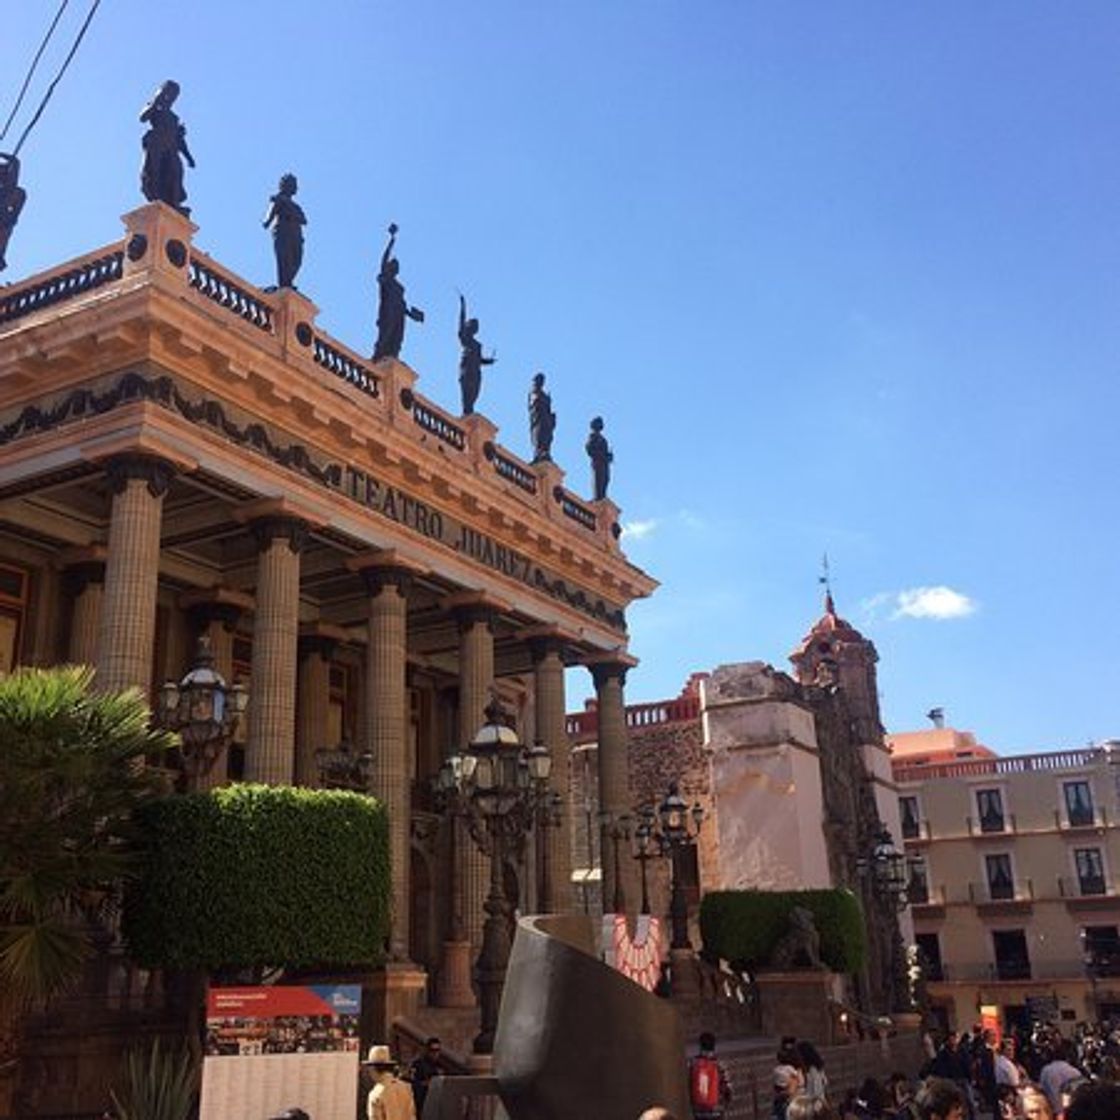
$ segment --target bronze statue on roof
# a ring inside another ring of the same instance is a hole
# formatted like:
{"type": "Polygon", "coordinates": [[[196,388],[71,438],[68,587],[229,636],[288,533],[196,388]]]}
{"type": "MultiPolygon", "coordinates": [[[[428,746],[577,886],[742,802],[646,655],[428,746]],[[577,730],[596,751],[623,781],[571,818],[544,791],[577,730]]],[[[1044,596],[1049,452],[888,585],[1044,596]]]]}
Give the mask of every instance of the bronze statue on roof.
{"type": "Polygon", "coordinates": [[[382,255],[378,277],[379,303],[377,322],[378,334],[373,357],[375,361],[386,357],[399,358],[403,342],[406,318],[421,323],[425,320],[423,311],[408,304],[405,298],[405,289],[399,278],[399,262],[393,255],[398,227],[394,222],[388,226],[389,240],[382,255]]]}
{"type": "Polygon", "coordinates": [[[144,155],[141,172],[141,186],[144,196],[150,201],[162,201],[186,216],[191,212],[184,204],[187,196],[183,180],[183,158],[192,169],[196,165],[185,139],[186,130],[172,107],[180,94],[178,82],[169,79],[162,84],[140,114],[140,121],[149,126],[142,140],[144,155]]]}

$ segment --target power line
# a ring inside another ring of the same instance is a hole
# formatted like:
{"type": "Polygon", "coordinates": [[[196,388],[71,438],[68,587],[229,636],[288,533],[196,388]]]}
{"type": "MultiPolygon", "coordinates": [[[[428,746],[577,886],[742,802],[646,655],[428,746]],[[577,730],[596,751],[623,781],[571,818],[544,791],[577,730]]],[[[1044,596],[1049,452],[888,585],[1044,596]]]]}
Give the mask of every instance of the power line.
{"type": "Polygon", "coordinates": [[[100,4],[101,0],[93,0],[90,10],[80,29],[73,45],[63,62],[58,73],[49,86],[36,112],[29,123],[25,128],[12,154],[17,156],[29,134],[40,118],[56,87],[63,76],[77,51],[100,4]]]}
{"type": "Polygon", "coordinates": [[[63,0],[42,41],[33,59],[29,70],[20,89],[15,103],[0,133],[0,142],[6,136],[28,90],[38,64],[58,24],[68,5],[69,0],[63,0]]]}

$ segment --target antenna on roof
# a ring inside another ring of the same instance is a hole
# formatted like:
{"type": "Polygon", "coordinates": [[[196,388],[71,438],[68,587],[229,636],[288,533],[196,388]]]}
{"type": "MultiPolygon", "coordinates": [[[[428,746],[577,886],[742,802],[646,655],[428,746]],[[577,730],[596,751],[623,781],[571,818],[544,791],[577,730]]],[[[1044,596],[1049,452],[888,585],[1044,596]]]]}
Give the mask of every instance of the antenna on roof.
{"type": "Polygon", "coordinates": [[[926,714],[926,718],[930,720],[936,729],[942,729],[944,726],[945,718],[944,709],[941,707],[933,707],[926,714]]]}

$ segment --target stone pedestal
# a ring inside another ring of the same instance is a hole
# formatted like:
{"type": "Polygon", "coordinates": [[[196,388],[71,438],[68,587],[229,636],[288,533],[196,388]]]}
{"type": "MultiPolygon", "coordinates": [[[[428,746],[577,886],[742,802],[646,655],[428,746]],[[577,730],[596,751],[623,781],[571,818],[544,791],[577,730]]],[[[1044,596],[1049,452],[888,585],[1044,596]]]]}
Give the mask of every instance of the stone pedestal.
{"type": "Polygon", "coordinates": [[[804,970],[788,972],[764,972],[756,977],[761,1015],[762,1034],[776,1038],[789,1035],[813,1040],[816,1045],[831,1045],[835,1040],[830,1001],[836,998],[841,978],[835,974],[824,970],[804,970]]]}
{"type": "Polygon", "coordinates": [[[437,1006],[447,1008],[474,1008],[476,1001],[471,985],[471,942],[465,941],[444,941],[436,1000],[437,1006]]]}
{"type": "Polygon", "coordinates": [[[363,1028],[368,1027],[372,1041],[388,1041],[391,1037],[392,1023],[400,1017],[414,1021],[427,983],[427,973],[412,963],[390,962],[371,974],[364,985],[366,1006],[363,1010],[363,1028]]]}

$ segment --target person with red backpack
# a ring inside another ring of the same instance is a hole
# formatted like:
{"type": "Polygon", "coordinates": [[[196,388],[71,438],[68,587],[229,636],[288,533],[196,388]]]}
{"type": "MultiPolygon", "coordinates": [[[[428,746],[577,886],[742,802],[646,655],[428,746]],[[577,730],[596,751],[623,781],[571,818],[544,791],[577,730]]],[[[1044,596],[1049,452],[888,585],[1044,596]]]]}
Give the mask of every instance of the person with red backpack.
{"type": "Polygon", "coordinates": [[[689,1059],[688,1068],[690,1101],[694,1120],[722,1120],[727,1106],[731,1100],[731,1086],[725,1069],[715,1056],[716,1037],[710,1032],[703,1032],[699,1037],[699,1054],[689,1059]]]}

